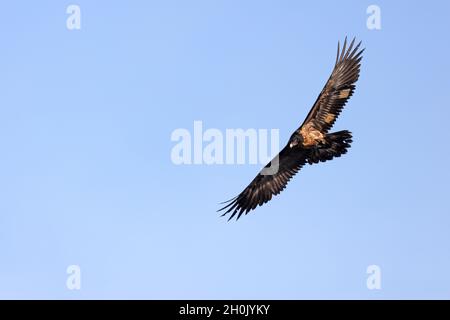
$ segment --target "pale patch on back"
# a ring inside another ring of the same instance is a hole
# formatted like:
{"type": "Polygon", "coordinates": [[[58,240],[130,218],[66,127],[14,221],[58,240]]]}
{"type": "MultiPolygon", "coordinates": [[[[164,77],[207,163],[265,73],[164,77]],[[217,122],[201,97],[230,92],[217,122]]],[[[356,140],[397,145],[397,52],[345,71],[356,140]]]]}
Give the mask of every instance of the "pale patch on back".
{"type": "Polygon", "coordinates": [[[308,147],[316,145],[319,141],[323,141],[325,136],[319,130],[315,129],[312,123],[308,123],[302,127],[300,131],[300,133],[303,137],[303,146],[308,147]]]}

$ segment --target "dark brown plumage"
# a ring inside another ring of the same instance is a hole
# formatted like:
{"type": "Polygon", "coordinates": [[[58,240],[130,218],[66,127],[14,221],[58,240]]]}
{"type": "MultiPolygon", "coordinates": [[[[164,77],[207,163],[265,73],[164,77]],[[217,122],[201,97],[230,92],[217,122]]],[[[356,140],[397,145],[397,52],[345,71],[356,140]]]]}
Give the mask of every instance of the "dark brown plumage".
{"type": "Polygon", "coordinates": [[[271,200],[272,196],[278,195],[286,186],[289,181],[306,163],[311,164],[327,161],[346,153],[352,141],[352,134],[346,130],[333,133],[328,133],[348,100],[354,94],[355,84],[359,77],[360,67],[363,50],[359,50],[360,43],[354,47],[355,39],[351,42],[347,50],[347,37],[341,51],[339,44],[334,68],[327,82],[303,123],[291,136],[288,143],[272,161],[265,166],[245,189],[236,197],[226,202],[227,204],[218,211],[226,210],[223,215],[230,214],[229,220],[237,214],[236,220],[244,213],[246,214],[251,210],[271,200]]]}

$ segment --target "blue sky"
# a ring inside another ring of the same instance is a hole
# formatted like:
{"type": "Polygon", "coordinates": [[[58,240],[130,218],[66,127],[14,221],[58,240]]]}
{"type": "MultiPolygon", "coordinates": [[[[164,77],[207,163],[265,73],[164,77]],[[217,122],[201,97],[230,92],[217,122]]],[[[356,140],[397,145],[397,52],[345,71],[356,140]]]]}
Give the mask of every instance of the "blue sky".
{"type": "Polygon", "coordinates": [[[448,37],[450,4],[440,1],[413,4],[408,1],[171,1],[76,1],[5,2],[0,13],[1,58],[0,63],[0,298],[57,298],[62,299],[99,298],[310,299],[450,298],[450,216],[448,190],[450,153],[448,147],[450,48],[448,37]],[[347,35],[361,39],[366,49],[356,93],[335,125],[335,130],[350,129],[355,137],[350,153],[334,161],[304,168],[280,196],[238,221],[228,223],[216,214],[218,203],[239,193],[259,170],[259,165],[174,165],[171,161],[171,134],[177,127],[192,130],[194,120],[202,121],[205,128],[278,128],[282,146],[306,115],[332,69],[337,42],[347,35]],[[66,29],[66,7],[74,3],[81,7],[81,30],[66,29]],[[373,3],[381,8],[381,30],[368,30],[366,8],[373,3]],[[70,265],[81,266],[81,290],[68,290],[66,268],[70,265]],[[366,269],[370,265],[380,266],[382,290],[368,290],[366,269]]]}

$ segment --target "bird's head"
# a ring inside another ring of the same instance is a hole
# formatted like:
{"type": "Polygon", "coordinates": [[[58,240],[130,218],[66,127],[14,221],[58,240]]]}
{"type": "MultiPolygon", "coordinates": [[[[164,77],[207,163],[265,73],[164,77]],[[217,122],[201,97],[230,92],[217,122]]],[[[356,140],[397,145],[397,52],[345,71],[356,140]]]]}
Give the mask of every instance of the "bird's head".
{"type": "Polygon", "coordinates": [[[291,138],[289,144],[290,148],[292,148],[303,143],[303,136],[300,134],[295,133],[291,138]]]}

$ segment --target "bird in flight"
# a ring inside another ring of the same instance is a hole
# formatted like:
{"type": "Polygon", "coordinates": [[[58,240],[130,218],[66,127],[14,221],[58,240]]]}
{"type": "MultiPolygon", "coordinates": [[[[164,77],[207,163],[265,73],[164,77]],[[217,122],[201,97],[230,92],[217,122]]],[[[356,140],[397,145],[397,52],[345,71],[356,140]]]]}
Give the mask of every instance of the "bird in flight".
{"type": "Polygon", "coordinates": [[[290,179],[307,163],[314,164],[327,161],[346,153],[352,141],[352,133],[346,130],[330,133],[330,130],[349,99],[354,94],[355,84],[359,77],[361,60],[364,49],[360,50],[361,41],[355,46],[354,38],[347,49],[347,37],[341,51],[339,42],[338,44],[335,66],[329,78],[303,123],[291,136],[286,146],[264,167],[247,187],[237,196],[225,202],[225,206],[217,211],[225,211],[222,216],[230,214],[229,220],[236,216],[236,221],[244,212],[245,214],[271,200],[273,196],[278,195],[287,185],[290,179]]]}

